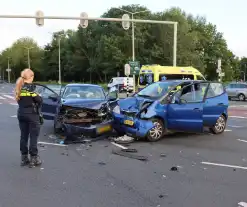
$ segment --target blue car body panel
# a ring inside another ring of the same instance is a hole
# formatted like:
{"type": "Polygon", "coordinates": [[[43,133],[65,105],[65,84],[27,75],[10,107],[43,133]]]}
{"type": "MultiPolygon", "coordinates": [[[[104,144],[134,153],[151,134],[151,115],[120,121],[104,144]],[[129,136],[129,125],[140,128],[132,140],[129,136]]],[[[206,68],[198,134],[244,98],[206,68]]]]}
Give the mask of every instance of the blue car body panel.
{"type": "Polygon", "coordinates": [[[177,131],[192,132],[199,133],[204,131],[204,127],[210,127],[214,126],[216,122],[220,115],[224,114],[227,119],[228,115],[228,97],[225,91],[222,95],[216,96],[212,98],[204,98],[202,102],[188,103],[171,103],[167,104],[165,103],[161,103],[160,100],[153,100],[141,97],[136,96],[124,99],[119,101],[120,114],[114,113],[114,126],[117,130],[133,136],[144,137],[146,136],[150,129],[152,129],[154,126],[152,122],[152,118],[158,118],[162,120],[164,124],[167,129],[173,131],[177,131]],[[142,105],[146,102],[151,102],[147,109],[145,113],[140,112],[142,105]],[[128,126],[123,123],[125,119],[130,119],[135,122],[133,126],[128,126]],[[135,114],[132,118],[125,114],[135,114]]]}
{"type": "Polygon", "coordinates": [[[227,93],[222,94],[222,95],[211,98],[207,98],[204,103],[203,110],[203,121],[205,126],[213,126],[220,115],[223,114],[228,118],[228,106],[229,104],[228,97],[227,93]]]}

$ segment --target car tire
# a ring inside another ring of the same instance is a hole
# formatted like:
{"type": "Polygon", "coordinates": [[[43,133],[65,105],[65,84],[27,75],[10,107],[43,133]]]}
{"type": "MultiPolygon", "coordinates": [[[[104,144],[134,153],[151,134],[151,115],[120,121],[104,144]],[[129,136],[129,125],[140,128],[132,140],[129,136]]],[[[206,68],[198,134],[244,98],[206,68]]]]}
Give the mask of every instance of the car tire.
{"type": "Polygon", "coordinates": [[[153,124],[154,122],[155,127],[150,130],[149,131],[147,135],[147,140],[151,142],[155,142],[163,138],[164,135],[166,130],[163,122],[159,119],[155,118],[156,119],[152,119],[153,124]]]}
{"type": "Polygon", "coordinates": [[[214,126],[210,128],[210,131],[214,134],[219,134],[223,133],[226,127],[227,121],[226,117],[223,115],[221,115],[217,120],[215,125],[214,126]]]}
{"type": "Polygon", "coordinates": [[[244,94],[239,94],[238,97],[239,101],[245,101],[246,98],[244,94]]]}

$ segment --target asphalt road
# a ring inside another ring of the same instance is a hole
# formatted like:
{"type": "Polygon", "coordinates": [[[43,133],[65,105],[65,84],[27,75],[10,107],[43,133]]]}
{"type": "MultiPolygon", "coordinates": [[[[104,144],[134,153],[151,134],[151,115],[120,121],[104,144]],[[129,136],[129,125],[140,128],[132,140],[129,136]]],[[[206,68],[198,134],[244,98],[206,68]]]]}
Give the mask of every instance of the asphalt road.
{"type": "MultiPolygon", "coordinates": [[[[80,207],[156,207],[177,206],[189,207],[193,206],[208,207],[236,207],[240,201],[244,205],[247,200],[246,192],[247,184],[246,174],[247,170],[247,139],[246,135],[247,129],[247,102],[231,102],[229,110],[229,118],[227,130],[221,135],[214,135],[207,133],[201,135],[183,134],[177,134],[168,136],[161,141],[156,143],[138,142],[131,144],[130,148],[137,149],[139,155],[148,156],[148,161],[144,162],[112,154],[112,149],[118,148],[107,140],[94,142],[91,146],[78,144],[65,147],[61,145],[56,146],[44,144],[39,147],[41,157],[44,162],[42,166],[34,169],[20,167],[19,138],[20,134],[16,117],[17,106],[13,98],[13,85],[0,85],[0,111],[1,115],[0,124],[0,207],[28,207],[34,206],[39,207],[48,206],[61,207],[65,206],[80,207]],[[171,171],[171,167],[176,167],[179,171],[171,171]]],[[[40,142],[55,143],[52,133],[52,122],[45,122],[40,137],[40,142]]]]}

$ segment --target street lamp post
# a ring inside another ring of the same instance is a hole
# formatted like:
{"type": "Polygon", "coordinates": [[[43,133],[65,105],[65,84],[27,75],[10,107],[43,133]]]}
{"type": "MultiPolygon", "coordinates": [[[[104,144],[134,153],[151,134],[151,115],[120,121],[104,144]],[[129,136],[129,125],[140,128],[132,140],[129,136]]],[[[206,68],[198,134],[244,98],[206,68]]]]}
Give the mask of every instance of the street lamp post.
{"type": "Polygon", "coordinates": [[[25,47],[23,48],[27,49],[28,53],[28,68],[31,68],[30,57],[30,49],[33,49],[35,47],[25,47]]]}
{"type": "MultiPolygon", "coordinates": [[[[127,13],[131,14],[132,24],[132,61],[135,61],[135,37],[134,22],[134,15],[137,14],[145,12],[148,12],[148,10],[145,10],[137,12],[130,12],[126,10],[119,8],[115,8],[118,9],[127,13]]],[[[132,92],[135,92],[135,74],[133,74],[133,85],[134,85],[133,89],[134,91],[132,92]]]]}
{"type": "Polygon", "coordinates": [[[9,61],[10,57],[8,57],[8,71],[7,69],[8,75],[8,83],[10,83],[10,65],[9,61]]]}

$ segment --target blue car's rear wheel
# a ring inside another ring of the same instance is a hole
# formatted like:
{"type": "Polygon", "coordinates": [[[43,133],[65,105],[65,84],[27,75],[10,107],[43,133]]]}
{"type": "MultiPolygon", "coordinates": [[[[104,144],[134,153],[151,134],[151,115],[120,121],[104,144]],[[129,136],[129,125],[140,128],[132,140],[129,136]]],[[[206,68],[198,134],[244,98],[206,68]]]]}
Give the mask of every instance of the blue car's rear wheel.
{"type": "Polygon", "coordinates": [[[215,125],[211,128],[210,127],[210,131],[214,134],[219,134],[223,133],[226,127],[227,120],[225,116],[223,115],[221,115],[217,120],[215,125]]]}
{"type": "Polygon", "coordinates": [[[162,138],[163,138],[165,132],[165,128],[163,122],[159,119],[152,119],[153,125],[154,123],[154,128],[153,128],[148,132],[147,137],[148,141],[153,142],[160,140],[162,138]]]}

